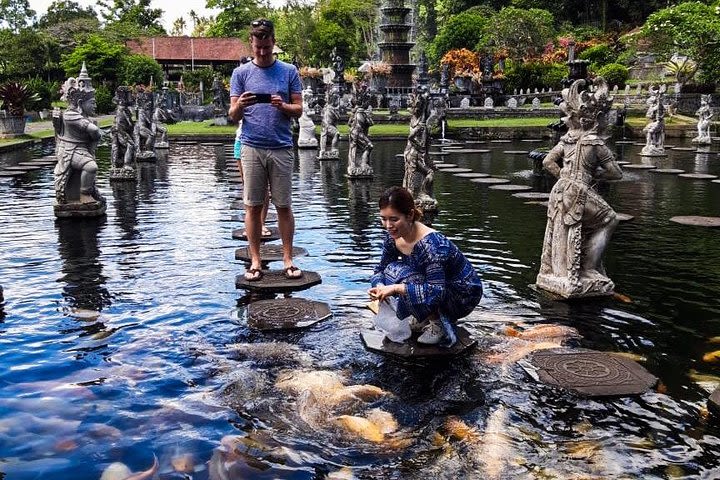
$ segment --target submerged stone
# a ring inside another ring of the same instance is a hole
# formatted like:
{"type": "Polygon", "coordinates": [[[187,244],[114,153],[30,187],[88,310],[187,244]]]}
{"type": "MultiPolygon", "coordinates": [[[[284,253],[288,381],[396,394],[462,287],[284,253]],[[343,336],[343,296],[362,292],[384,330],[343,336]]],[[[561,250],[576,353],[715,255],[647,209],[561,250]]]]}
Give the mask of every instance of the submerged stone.
{"type": "Polygon", "coordinates": [[[245,279],[244,274],[239,274],[236,278],[236,288],[252,291],[272,293],[276,292],[280,293],[304,290],[316,285],[322,283],[320,275],[316,272],[303,270],[303,274],[300,278],[292,279],[285,277],[284,270],[262,270],[264,276],[259,280],[249,281],[245,279]]]}
{"type": "Polygon", "coordinates": [[[413,337],[404,343],[398,343],[390,341],[382,332],[374,330],[365,330],[361,332],[361,339],[366,349],[373,352],[397,357],[405,359],[423,359],[449,357],[456,356],[468,352],[477,345],[477,341],[472,338],[467,330],[461,326],[457,328],[457,334],[458,340],[454,346],[448,348],[431,345],[425,345],[417,343],[413,337]]]}

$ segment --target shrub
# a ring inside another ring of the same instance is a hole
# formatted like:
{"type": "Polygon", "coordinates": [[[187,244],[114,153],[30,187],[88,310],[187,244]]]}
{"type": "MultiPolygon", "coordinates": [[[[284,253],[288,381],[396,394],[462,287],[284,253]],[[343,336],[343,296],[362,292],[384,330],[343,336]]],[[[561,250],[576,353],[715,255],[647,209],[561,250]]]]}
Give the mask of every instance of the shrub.
{"type": "Polygon", "coordinates": [[[39,100],[39,96],[33,92],[25,85],[18,82],[8,82],[0,86],[0,109],[5,110],[12,116],[22,116],[27,109],[32,108],[35,103],[39,100]]]}
{"type": "Polygon", "coordinates": [[[205,91],[209,91],[211,88],[215,74],[215,71],[211,68],[207,67],[194,70],[195,71],[184,71],[182,75],[184,86],[190,91],[199,91],[200,82],[202,79],[205,91]]]}
{"type": "Polygon", "coordinates": [[[629,69],[623,65],[615,63],[611,63],[599,68],[596,74],[603,77],[611,88],[616,85],[619,87],[624,87],[629,75],[629,69]]]}
{"type": "Polygon", "coordinates": [[[553,89],[559,89],[561,86],[561,81],[568,76],[568,68],[564,64],[558,63],[547,63],[536,61],[532,62],[524,62],[512,63],[506,71],[506,80],[505,87],[506,91],[513,91],[514,89],[541,88],[549,87],[553,89]]]}
{"type": "Polygon", "coordinates": [[[581,52],[578,56],[580,59],[587,60],[592,64],[597,65],[598,69],[600,67],[614,62],[616,55],[608,44],[600,44],[588,48],[581,52]]]}
{"type": "Polygon", "coordinates": [[[151,77],[156,84],[162,83],[164,77],[162,68],[158,62],[151,57],[140,54],[132,54],[123,57],[120,65],[118,79],[121,85],[131,85],[140,84],[149,85],[151,77]]]}
{"type": "Polygon", "coordinates": [[[103,85],[99,85],[95,91],[95,96],[97,107],[97,114],[106,114],[112,112],[114,108],[113,102],[112,101],[113,95],[109,88],[103,85]]]}
{"type": "Polygon", "coordinates": [[[59,87],[55,82],[47,82],[38,76],[37,76],[26,81],[25,83],[29,90],[38,96],[39,100],[32,105],[35,110],[50,109],[53,100],[57,99],[59,87]]]}

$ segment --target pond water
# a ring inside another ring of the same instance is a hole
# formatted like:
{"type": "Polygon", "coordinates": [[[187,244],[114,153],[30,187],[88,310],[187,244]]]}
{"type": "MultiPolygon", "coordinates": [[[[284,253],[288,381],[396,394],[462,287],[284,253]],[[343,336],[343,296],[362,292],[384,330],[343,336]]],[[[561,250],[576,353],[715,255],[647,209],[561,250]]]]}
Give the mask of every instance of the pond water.
{"type": "MultiPolygon", "coordinates": [[[[52,170],[48,167],[16,179],[0,179],[0,279],[5,295],[0,322],[0,479],[50,478],[97,479],[111,462],[124,462],[132,471],[146,470],[158,456],[160,478],[429,478],[720,478],[720,426],[706,415],[705,400],[720,381],[718,365],[702,361],[703,355],[720,347],[720,243],[717,231],[670,223],[673,215],[720,215],[720,184],[628,169],[622,180],[603,187],[613,208],[636,218],[619,226],[605,257],[607,272],[630,303],[615,298],[576,303],[554,302],[530,289],[537,273],[545,225],[545,208],[440,171],[434,187],[441,210],[433,225],[454,240],[483,275],[486,296],[464,325],[481,341],[475,353],[446,363],[404,364],[365,351],[357,334],[373,322],[365,291],[383,239],[375,204],[382,189],[402,182],[404,141],[377,141],[374,155],[375,179],[351,184],[343,177],[347,161],[319,163],[311,153],[300,152],[293,185],[297,230],[295,243],[310,252],[296,264],[320,273],[324,283],[294,296],[328,302],[335,316],[304,331],[264,335],[246,328],[245,307],[250,299],[234,287],[235,276],[244,270],[233,254],[243,243],[231,239],[240,186],[229,181],[224,145],[173,143],[166,159],[140,166],[137,184],[109,185],[107,149],[99,151],[99,186],[109,202],[105,220],[56,221],[53,215],[52,170]],[[573,326],[579,334],[568,346],[632,354],[662,382],[659,388],[637,397],[587,399],[534,382],[524,371],[521,357],[535,347],[508,335],[509,329],[543,323],[573,326]],[[327,410],[318,395],[297,395],[275,383],[293,373],[327,371],[347,385],[372,384],[390,393],[376,398],[350,401],[327,410]],[[393,414],[400,428],[383,443],[373,443],[340,429],[330,415],[365,415],[374,408],[393,414]],[[226,435],[234,435],[242,454],[231,460],[216,449],[226,435]]],[[[541,142],[478,143],[469,148],[490,148],[490,153],[453,153],[442,160],[542,189],[526,156],[502,153],[511,150],[530,150],[541,142]]],[[[660,166],[720,175],[719,155],[670,150],[660,166]]],[[[638,163],[641,145],[612,145],[620,158],[638,163]]],[[[0,161],[14,163],[50,153],[37,149],[0,161]]]]}

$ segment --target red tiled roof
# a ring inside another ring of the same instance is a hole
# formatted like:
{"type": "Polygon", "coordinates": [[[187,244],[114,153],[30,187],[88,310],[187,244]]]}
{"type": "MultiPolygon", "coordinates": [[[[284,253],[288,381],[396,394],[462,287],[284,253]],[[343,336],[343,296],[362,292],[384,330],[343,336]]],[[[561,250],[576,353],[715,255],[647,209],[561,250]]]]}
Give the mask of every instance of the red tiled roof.
{"type": "Polygon", "coordinates": [[[146,37],[127,41],[126,46],[134,53],[138,53],[150,56],[159,61],[188,61],[192,60],[201,61],[238,61],[241,56],[250,56],[252,53],[249,45],[237,38],[184,37],[146,37]]]}

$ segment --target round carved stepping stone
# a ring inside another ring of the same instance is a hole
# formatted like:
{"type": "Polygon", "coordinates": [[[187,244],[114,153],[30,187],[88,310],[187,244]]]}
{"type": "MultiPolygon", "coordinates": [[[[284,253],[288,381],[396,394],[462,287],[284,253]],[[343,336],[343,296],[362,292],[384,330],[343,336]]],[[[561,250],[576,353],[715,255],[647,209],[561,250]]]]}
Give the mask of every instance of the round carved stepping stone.
{"type": "Polygon", "coordinates": [[[720,184],[720,179],[716,180],[711,180],[711,184],[712,183],[720,184]]]}
{"type": "Polygon", "coordinates": [[[472,172],[472,169],[459,167],[443,168],[438,167],[438,169],[443,172],[452,173],[468,173],[472,172]]]}
{"type": "Polygon", "coordinates": [[[713,391],[713,392],[709,398],[707,404],[708,409],[712,414],[716,416],[720,416],[720,386],[713,391]]]}
{"type": "MultiPolygon", "coordinates": [[[[268,227],[271,233],[271,236],[261,236],[261,242],[272,241],[279,240],[280,236],[278,227],[268,227]]],[[[232,233],[232,238],[238,240],[242,240],[247,241],[247,237],[245,234],[245,228],[240,228],[238,229],[234,229],[232,233]]]]}
{"type": "Polygon", "coordinates": [[[236,288],[252,291],[270,293],[275,292],[280,293],[304,290],[321,283],[321,276],[316,272],[303,270],[303,276],[297,279],[289,279],[285,277],[284,270],[263,270],[263,279],[252,281],[245,280],[244,273],[236,276],[236,288]]]}
{"type": "Polygon", "coordinates": [[[21,171],[17,170],[12,171],[8,170],[0,170],[0,177],[16,177],[21,176],[27,173],[28,173],[26,169],[21,171]]]}
{"type": "Polygon", "coordinates": [[[479,178],[471,179],[470,181],[475,183],[484,184],[491,184],[489,185],[496,184],[503,184],[510,183],[510,180],[506,179],[499,178],[493,177],[488,177],[486,178],[479,178]]]}
{"type": "Polygon", "coordinates": [[[460,145],[446,145],[448,146],[443,146],[441,147],[445,150],[452,151],[465,149],[460,145]]]}
{"type": "Polygon", "coordinates": [[[469,179],[478,178],[487,178],[491,175],[484,173],[471,172],[469,173],[455,173],[454,176],[461,178],[471,178],[469,179]]]}
{"type": "Polygon", "coordinates": [[[678,175],[679,177],[692,179],[703,180],[707,180],[718,179],[717,175],[706,174],[702,173],[684,173],[678,175]]]}
{"type": "Polygon", "coordinates": [[[24,169],[29,171],[36,170],[43,168],[43,165],[37,163],[29,162],[21,162],[17,164],[16,165],[16,166],[24,169]]]}
{"type": "Polygon", "coordinates": [[[416,342],[417,334],[413,334],[413,336],[404,343],[399,343],[393,342],[386,338],[382,332],[375,330],[365,330],[360,333],[363,344],[367,350],[377,353],[405,359],[416,359],[429,358],[452,357],[471,351],[477,345],[477,341],[472,338],[467,330],[461,326],[456,328],[458,340],[455,345],[449,348],[420,344],[416,342]]]}
{"type": "Polygon", "coordinates": [[[670,168],[665,168],[667,169],[656,169],[652,170],[651,169],[652,173],[669,174],[678,174],[686,172],[684,171],[686,170],[670,168]]]}
{"type": "Polygon", "coordinates": [[[396,154],[395,157],[398,158],[404,158],[404,154],[402,153],[398,153],[400,154],[396,154]]]}
{"type": "MultiPolygon", "coordinates": [[[[260,250],[261,262],[266,263],[283,260],[283,254],[282,245],[273,244],[275,245],[261,245],[260,250]]],[[[249,247],[243,247],[235,250],[235,259],[250,263],[251,257],[249,247]]],[[[309,252],[304,248],[294,246],[292,252],[293,257],[307,256],[309,252]]]]}
{"type": "Polygon", "coordinates": [[[494,139],[489,141],[491,142],[489,143],[511,143],[511,140],[507,139],[494,139]]]}
{"type": "Polygon", "coordinates": [[[26,172],[30,170],[34,170],[34,169],[21,166],[8,166],[3,168],[3,170],[8,171],[17,171],[25,173],[26,172]]]}
{"type": "Polygon", "coordinates": [[[655,169],[658,167],[657,166],[649,164],[628,164],[623,166],[623,168],[628,169],[635,169],[646,170],[655,169]]]}
{"type": "Polygon", "coordinates": [[[248,326],[262,331],[306,328],[332,316],[332,312],[326,303],[299,298],[284,298],[282,299],[262,300],[251,303],[248,307],[248,326]]]}
{"type": "Polygon", "coordinates": [[[616,213],[616,217],[620,222],[629,221],[633,220],[635,217],[629,214],[621,213],[616,213]]]}
{"type": "Polygon", "coordinates": [[[463,153],[472,154],[485,153],[489,153],[492,151],[488,149],[468,149],[462,148],[464,149],[460,149],[454,150],[450,153],[463,153]]]}
{"type": "Polygon", "coordinates": [[[708,227],[720,227],[720,217],[696,216],[676,216],[671,218],[670,217],[670,221],[681,224],[686,225],[708,227]]]}
{"type": "Polygon", "coordinates": [[[523,150],[504,150],[503,153],[506,154],[521,155],[525,155],[529,153],[529,151],[523,150]]]}
{"type": "Polygon", "coordinates": [[[230,177],[225,180],[229,183],[236,184],[243,184],[244,182],[242,178],[238,176],[239,177],[230,177]]]}
{"type": "Polygon", "coordinates": [[[617,161],[616,163],[621,166],[623,166],[631,164],[631,162],[627,161],[617,161]]]}
{"type": "Polygon", "coordinates": [[[57,162],[54,160],[32,160],[34,161],[22,162],[21,162],[16,165],[21,166],[30,166],[30,167],[34,166],[43,167],[52,166],[56,165],[57,162]]]}
{"type": "MultiPolygon", "coordinates": [[[[236,214],[231,216],[230,221],[235,222],[239,222],[243,223],[245,220],[245,212],[244,210],[236,214]]],[[[269,223],[277,222],[278,218],[276,212],[271,210],[272,211],[268,211],[265,221],[269,223]]]]}
{"type": "Polygon", "coordinates": [[[495,190],[512,191],[517,192],[531,190],[532,188],[526,185],[508,184],[500,184],[496,185],[492,185],[488,188],[495,190]]]}
{"type": "Polygon", "coordinates": [[[436,156],[443,156],[450,155],[450,152],[435,151],[433,152],[428,152],[429,155],[436,156]]]}
{"type": "Polygon", "coordinates": [[[615,355],[584,349],[557,348],[535,352],[529,359],[530,366],[523,366],[533,378],[544,383],[573,391],[584,396],[614,396],[637,395],[645,392],[656,384],[658,379],[635,361],[615,355]]]}
{"type": "Polygon", "coordinates": [[[622,145],[628,145],[635,144],[635,142],[631,140],[619,140],[615,141],[615,144],[622,145]]]}
{"type": "Polygon", "coordinates": [[[447,163],[437,162],[439,163],[435,163],[434,166],[439,169],[446,168],[452,168],[457,167],[457,164],[447,163]]]}
{"type": "Polygon", "coordinates": [[[526,201],[528,202],[524,202],[524,204],[529,205],[538,205],[543,207],[547,207],[549,206],[549,202],[547,201],[526,201]]]}
{"type": "MultiPolygon", "coordinates": [[[[694,147],[675,147],[674,150],[677,151],[694,151],[697,149],[694,147]]],[[[665,146],[665,148],[669,148],[671,147],[665,146]]]]}
{"type": "Polygon", "coordinates": [[[512,196],[517,198],[531,200],[538,200],[543,201],[549,199],[550,195],[549,193],[535,192],[521,192],[512,194],[512,196]]]}
{"type": "Polygon", "coordinates": [[[522,139],[519,141],[524,142],[528,142],[537,143],[545,141],[542,139],[522,139]]]}

